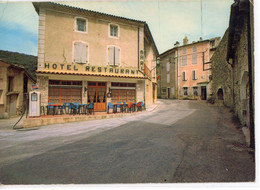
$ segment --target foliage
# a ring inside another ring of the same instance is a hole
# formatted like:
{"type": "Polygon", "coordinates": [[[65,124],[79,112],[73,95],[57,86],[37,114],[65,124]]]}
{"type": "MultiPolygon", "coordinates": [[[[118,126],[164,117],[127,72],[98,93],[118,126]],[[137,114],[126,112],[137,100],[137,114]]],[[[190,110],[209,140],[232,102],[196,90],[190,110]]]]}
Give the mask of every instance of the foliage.
{"type": "Polygon", "coordinates": [[[15,64],[21,66],[23,66],[28,73],[36,80],[36,77],[35,72],[37,68],[37,56],[22,54],[23,53],[12,52],[0,50],[0,60],[1,60],[5,62],[15,64]]]}

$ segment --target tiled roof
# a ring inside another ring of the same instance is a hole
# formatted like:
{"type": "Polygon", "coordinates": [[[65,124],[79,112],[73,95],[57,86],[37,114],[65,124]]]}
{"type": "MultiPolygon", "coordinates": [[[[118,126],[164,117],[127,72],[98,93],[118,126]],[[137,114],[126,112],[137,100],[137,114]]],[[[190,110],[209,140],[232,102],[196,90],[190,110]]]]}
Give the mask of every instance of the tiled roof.
{"type": "Polygon", "coordinates": [[[132,19],[127,18],[113,15],[105,13],[97,12],[98,11],[89,10],[77,7],[75,7],[58,3],[52,2],[33,2],[33,4],[37,12],[39,11],[39,6],[42,5],[49,7],[55,8],[59,7],[60,8],[67,9],[76,10],[80,12],[87,13],[94,16],[96,15],[97,16],[99,15],[108,17],[113,18],[120,19],[133,22],[144,24],[147,22],[143,21],[132,19]]]}
{"type": "Polygon", "coordinates": [[[41,71],[37,70],[36,73],[41,74],[53,74],[68,75],[72,75],[89,76],[106,77],[112,77],[121,78],[125,78],[142,79],[147,79],[147,77],[143,76],[134,76],[122,75],[118,75],[108,74],[110,75],[105,74],[83,73],[74,72],[58,71],[41,71]]]}

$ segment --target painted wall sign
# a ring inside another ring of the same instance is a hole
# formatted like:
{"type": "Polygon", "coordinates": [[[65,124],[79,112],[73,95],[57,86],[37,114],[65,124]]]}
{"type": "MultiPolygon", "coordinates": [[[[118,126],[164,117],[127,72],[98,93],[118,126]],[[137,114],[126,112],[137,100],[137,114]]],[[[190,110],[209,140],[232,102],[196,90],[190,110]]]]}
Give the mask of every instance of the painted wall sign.
{"type": "Polygon", "coordinates": [[[81,65],[67,64],[49,63],[45,63],[44,65],[44,69],[47,70],[67,71],[72,71],[82,73],[101,73],[110,74],[129,75],[142,75],[142,73],[137,70],[139,69],[135,68],[131,68],[123,67],[125,68],[106,66],[95,66],[87,65],[89,66],[81,65]]]}

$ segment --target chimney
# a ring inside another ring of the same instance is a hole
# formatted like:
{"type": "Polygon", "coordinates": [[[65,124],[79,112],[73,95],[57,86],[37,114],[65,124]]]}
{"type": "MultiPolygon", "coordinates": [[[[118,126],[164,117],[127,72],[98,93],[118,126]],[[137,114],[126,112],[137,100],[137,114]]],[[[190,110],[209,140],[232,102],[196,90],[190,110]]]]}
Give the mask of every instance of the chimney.
{"type": "Polygon", "coordinates": [[[177,41],[176,42],[174,45],[174,47],[178,47],[180,43],[177,41]]]}
{"type": "Polygon", "coordinates": [[[202,41],[202,37],[200,37],[199,41],[202,41]]]}
{"type": "Polygon", "coordinates": [[[188,39],[186,35],[183,40],[183,45],[187,45],[188,43],[188,39]]]}

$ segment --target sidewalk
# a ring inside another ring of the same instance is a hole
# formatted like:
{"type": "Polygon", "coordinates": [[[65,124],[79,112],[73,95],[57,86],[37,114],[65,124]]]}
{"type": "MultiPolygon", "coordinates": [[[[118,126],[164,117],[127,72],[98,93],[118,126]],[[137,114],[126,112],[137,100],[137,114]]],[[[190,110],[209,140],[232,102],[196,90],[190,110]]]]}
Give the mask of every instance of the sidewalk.
{"type": "MultiPolygon", "coordinates": [[[[148,112],[152,111],[157,108],[160,104],[159,100],[153,104],[153,105],[149,106],[146,110],[142,111],[127,113],[111,113],[107,114],[106,112],[95,112],[94,115],[53,115],[46,115],[38,117],[32,118],[27,118],[24,116],[21,121],[17,124],[16,128],[32,128],[37,127],[54,124],[59,124],[71,122],[75,122],[91,120],[95,120],[112,118],[116,118],[133,115],[139,114],[143,112],[148,112]]],[[[21,116],[16,116],[18,117],[7,119],[1,119],[0,122],[0,130],[13,130],[13,127],[18,120],[19,120],[21,116]]]]}

